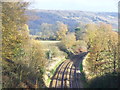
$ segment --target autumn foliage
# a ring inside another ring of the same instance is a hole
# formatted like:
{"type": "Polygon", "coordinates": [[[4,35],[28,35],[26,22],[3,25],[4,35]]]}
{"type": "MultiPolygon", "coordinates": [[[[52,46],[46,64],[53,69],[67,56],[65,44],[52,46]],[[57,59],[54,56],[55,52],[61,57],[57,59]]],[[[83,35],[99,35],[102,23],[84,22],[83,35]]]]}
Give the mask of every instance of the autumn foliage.
{"type": "Polygon", "coordinates": [[[84,69],[84,70],[86,74],[87,79],[89,79],[89,80],[99,76],[99,77],[110,73],[116,74],[119,73],[119,69],[118,65],[119,67],[118,59],[119,61],[118,54],[119,56],[118,47],[119,49],[118,36],[120,34],[116,33],[118,32],[112,31],[112,29],[111,25],[107,24],[104,24],[102,23],[98,25],[90,24],[89,23],[86,27],[86,36],[85,40],[88,46],[88,50],[89,52],[86,58],[83,63],[84,69]]]}
{"type": "Polygon", "coordinates": [[[35,40],[31,40],[29,36],[29,31],[28,27],[26,23],[27,19],[27,17],[25,14],[25,13],[28,3],[20,2],[8,2],[6,3],[2,3],[3,6],[2,11],[2,75],[3,79],[2,84],[3,88],[37,88],[42,87],[44,86],[43,79],[44,68],[45,64],[44,51],[40,48],[42,48],[41,43],[35,40]]]}

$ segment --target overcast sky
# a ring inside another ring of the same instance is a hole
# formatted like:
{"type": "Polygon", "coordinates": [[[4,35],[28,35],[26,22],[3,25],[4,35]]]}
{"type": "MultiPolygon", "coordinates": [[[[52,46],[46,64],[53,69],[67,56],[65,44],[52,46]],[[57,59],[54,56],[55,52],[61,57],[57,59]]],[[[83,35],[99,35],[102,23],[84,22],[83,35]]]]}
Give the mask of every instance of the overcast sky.
{"type": "Polygon", "coordinates": [[[88,11],[92,11],[97,12],[95,11],[100,12],[117,12],[118,10],[118,1],[120,0],[31,0],[34,1],[30,3],[32,4],[28,7],[31,9],[40,9],[55,10],[75,10],[88,11]]]}

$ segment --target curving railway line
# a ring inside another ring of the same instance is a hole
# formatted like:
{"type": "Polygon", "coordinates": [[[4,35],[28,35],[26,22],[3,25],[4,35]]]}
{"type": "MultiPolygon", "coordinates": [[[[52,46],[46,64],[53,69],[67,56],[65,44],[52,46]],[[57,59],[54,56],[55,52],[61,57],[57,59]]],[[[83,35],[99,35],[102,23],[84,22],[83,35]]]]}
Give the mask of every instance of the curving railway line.
{"type": "Polygon", "coordinates": [[[83,56],[84,58],[85,54],[80,54],[82,55],[77,55],[73,57],[69,60],[67,60],[60,64],[58,68],[57,68],[55,73],[53,77],[52,76],[52,80],[50,84],[50,88],[83,88],[82,82],[81,81],[81,77],[80,79],[81,75],[80,69],[79,67],[81,62],[82,64],[83,56]]]}

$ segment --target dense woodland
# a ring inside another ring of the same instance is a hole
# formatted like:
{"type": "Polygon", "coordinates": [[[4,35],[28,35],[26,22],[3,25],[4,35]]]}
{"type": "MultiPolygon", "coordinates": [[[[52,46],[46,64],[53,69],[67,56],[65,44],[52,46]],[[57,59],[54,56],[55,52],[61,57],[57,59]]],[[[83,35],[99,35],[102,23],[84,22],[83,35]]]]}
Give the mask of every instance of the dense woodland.
{"type": "MultiPolygon", "coordinates": [[[[95,24],[81,24],[77,27],[75,27],[74,32],[70,32],[69,28],[67,27],[69,26],[64,23],[59,21],[54,24],[42,23],[40,26],[40,31],[39,33],[38,31],[36,36],[30,35],[30,32],[29,27],[27,24],[29,17],[30,16],[26,15],[27,7],[30,3],[18,2],[15,3],[2,3],[3,8],[2,9],[2,72],[3,84],[3,88],[37,88],[46,87],[43,80],[43,75],[45,72],[50,54],[49,54],[42,49],[46,46],[41,45],[43,44],[38,40],[49,40],[60,41],[60,43],[57,48],[67,54],[65,58],[68,58],[72,55],[76,55],[81,53],[79,52],[88,52],[83,64],[83,71],[85,74],[87,84],[88,82],[88,87],[95,87],[96,81],[97,83],[96,87],[101,87],[103,86],[99,86],[105,81],[106,81],[103,87],[114,87],[118,87],[118,81],[117,81],[120,74],[119,61],[119,51],[120,44],[118,41],[119,33],[112,30],[112,25],[103,23],[95,24]],[[48,55],[48,57],[45,56],[48,55]]],[[[59,56],[60,54],[54,50],[54,56],[58,55],[59,56]]]]}
{"type": "Polygon", "coordinates": [[[2,69],[3,83],[3,88],[11,87],[12,88],[18,88],[20,87],[27,88],[28,86],[37,88],[38,86],[41,87],[43,86],[42,76],[44,72],[45,61],[44,54],[44,53],[41,48],[42,48],[40,43],[34,40],[31,40],[29,36],[29,33],[28,26],[25,24],[27,20],[27,16],[25,14],[26,9],[28,5],[28,3],[18,2],[16,3],[2,3],[3,6],[2,11],[2,50],[2,61],[3,65],[2,69]]]}

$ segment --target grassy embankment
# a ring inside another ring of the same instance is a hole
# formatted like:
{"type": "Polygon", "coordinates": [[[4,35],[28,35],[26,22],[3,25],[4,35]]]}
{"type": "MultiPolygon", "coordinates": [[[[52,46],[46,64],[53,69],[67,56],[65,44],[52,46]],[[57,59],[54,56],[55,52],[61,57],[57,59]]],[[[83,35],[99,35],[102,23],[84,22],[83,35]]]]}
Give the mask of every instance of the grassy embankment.
{"type": "MultiPolygon", "coordinates": [[[[85,74],[83,70],[83,62],[81,62],[80,65],[81,79],[81,80],[83,84],[83,88],[87,88],[88,86],[87,80],[85,76],[85,74]]],[[[84,59],[85,59],[85,58],[84,57],[84,59]]]]}
{"type": "Polygon", "coordinates": [[[49,85],[51,81],[51,79],[55,72],[58,66],[65,60],[66,60],[66,53],[63,52],[59,50],[58,45],[60,42],[61,41],[39,41],[43,44],[45,52],[48,53],[46,52],[51,51],[51,54],[52,58],[50,59],[49,60],[46,56],[47,61],[48,59],[48,64],[46,65],[47,69],[46,67],[46,72],[44,76],[45,80],[44,81],[47,87],[49,87],[49,85]]]}

